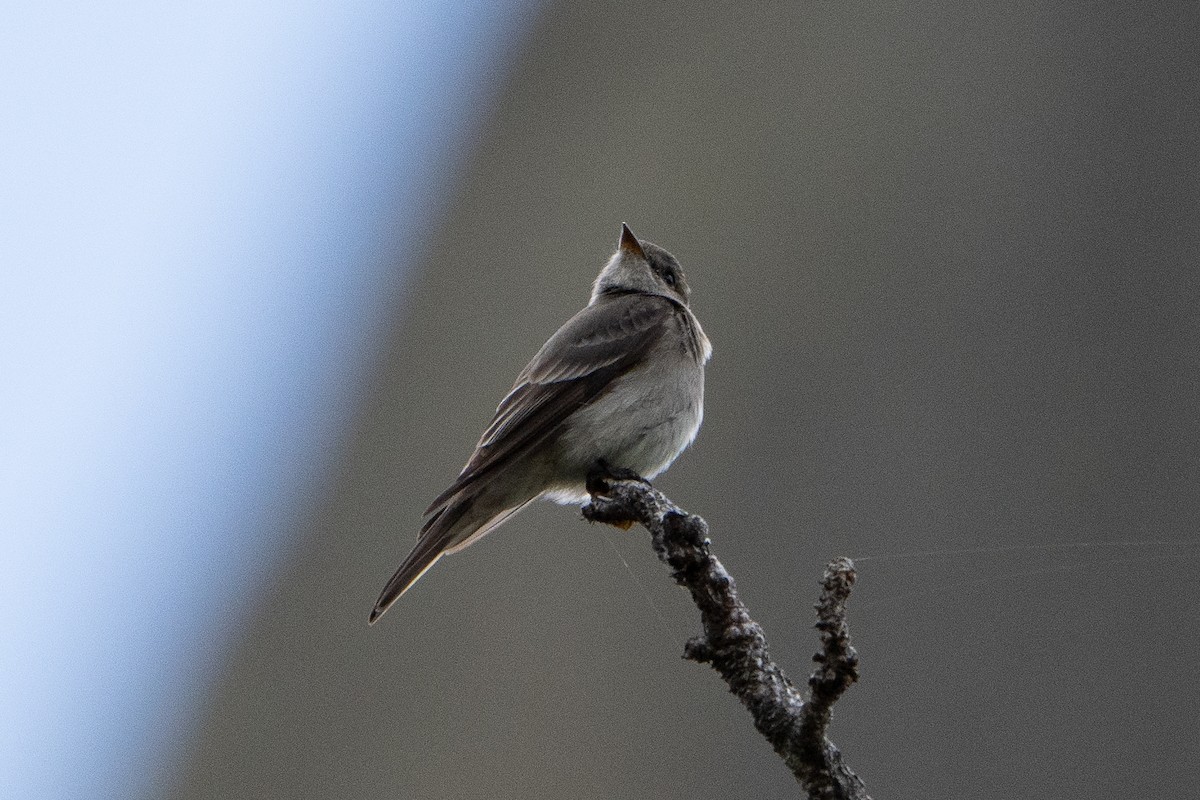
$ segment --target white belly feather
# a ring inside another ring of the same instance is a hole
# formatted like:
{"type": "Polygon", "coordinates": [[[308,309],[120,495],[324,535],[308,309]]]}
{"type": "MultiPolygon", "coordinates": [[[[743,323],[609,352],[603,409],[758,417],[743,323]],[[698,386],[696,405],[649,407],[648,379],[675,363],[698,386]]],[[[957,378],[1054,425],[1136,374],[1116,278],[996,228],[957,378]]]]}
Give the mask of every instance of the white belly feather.
{"type": "MultiPolygon", "coordinates": [[[[700,359],[682,357],[676,352],[652,355],[640,366],[618,379],[612,387],[590,405],[574,414],[568,430],[564,431],[557,444],[558,465],[593,465],[601,458],[614,467],[628,469],[648,479],[662,473],[695,439],[703,418],[704,364],[712,350],[702,332],[699,337],[702,344],[700,359]]],[[[580,502],[588,497],[584,486],[587,470],[586,466],[570,479],[559,483],[544,495],[560,503],[580,502]]]]}

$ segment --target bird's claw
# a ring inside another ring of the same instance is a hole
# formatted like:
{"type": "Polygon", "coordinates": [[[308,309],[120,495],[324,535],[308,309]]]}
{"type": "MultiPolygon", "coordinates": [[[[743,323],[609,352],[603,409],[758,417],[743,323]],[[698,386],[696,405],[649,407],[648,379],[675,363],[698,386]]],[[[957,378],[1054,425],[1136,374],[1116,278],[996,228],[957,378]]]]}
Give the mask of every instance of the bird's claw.
{"type": "Polygon", "coordinates": [[[586,489],[592,496],[607,494],[609,482],[622,480],[639,482],[650,486],[649,481],[631,469],[614,466],[604,459],[598,459],[588,474],[586,480],[586,489]]]}

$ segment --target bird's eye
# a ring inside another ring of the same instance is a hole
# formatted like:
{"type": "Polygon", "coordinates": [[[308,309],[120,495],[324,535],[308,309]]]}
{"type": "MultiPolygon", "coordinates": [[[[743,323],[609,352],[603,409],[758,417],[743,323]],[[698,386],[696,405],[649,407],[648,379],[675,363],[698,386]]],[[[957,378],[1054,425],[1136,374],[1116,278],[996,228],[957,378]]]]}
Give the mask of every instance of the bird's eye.
{"type": "Polygon", "coordinates": [[[668,271],[663,274],[663,278],[667,285],[672,288],[676,288],[677,281],[676,275],[672,272],[668,271]]]}

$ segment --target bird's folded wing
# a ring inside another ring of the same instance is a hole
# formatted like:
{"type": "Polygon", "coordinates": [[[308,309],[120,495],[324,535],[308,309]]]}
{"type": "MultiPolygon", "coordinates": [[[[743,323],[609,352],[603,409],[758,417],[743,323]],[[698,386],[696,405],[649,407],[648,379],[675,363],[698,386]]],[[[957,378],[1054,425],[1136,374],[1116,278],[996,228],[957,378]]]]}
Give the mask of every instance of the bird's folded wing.
{"type": "Polygon", "coordinates": [[[576,314],[544,346],[520,374],[512,390],[500,404],[493,419],[459,477],[427,510],[427,514],[435,512],[467,485],[530,451],[556,432],[566,418],[601,395],[617,377],[636,365],[672,322],[671,318],[684,309],[666,297],[633,293],[606,296],[576,314]]]}

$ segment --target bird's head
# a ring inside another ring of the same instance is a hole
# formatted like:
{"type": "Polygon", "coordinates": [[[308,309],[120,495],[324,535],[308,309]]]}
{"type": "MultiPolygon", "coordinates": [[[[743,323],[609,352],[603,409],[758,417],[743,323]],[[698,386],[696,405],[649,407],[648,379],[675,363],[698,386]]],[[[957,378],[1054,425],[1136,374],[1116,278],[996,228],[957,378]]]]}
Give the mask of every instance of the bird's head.
{"type": "Polygon", "coordinates": [[[594,303],[605,294],[628,292],[663,295],[687,305],[690,293],[683,271],[676,258],[662,248],[650,242],[638,240],[624,223],[618,247],[595,281],[590,303],[594,303]]]}

